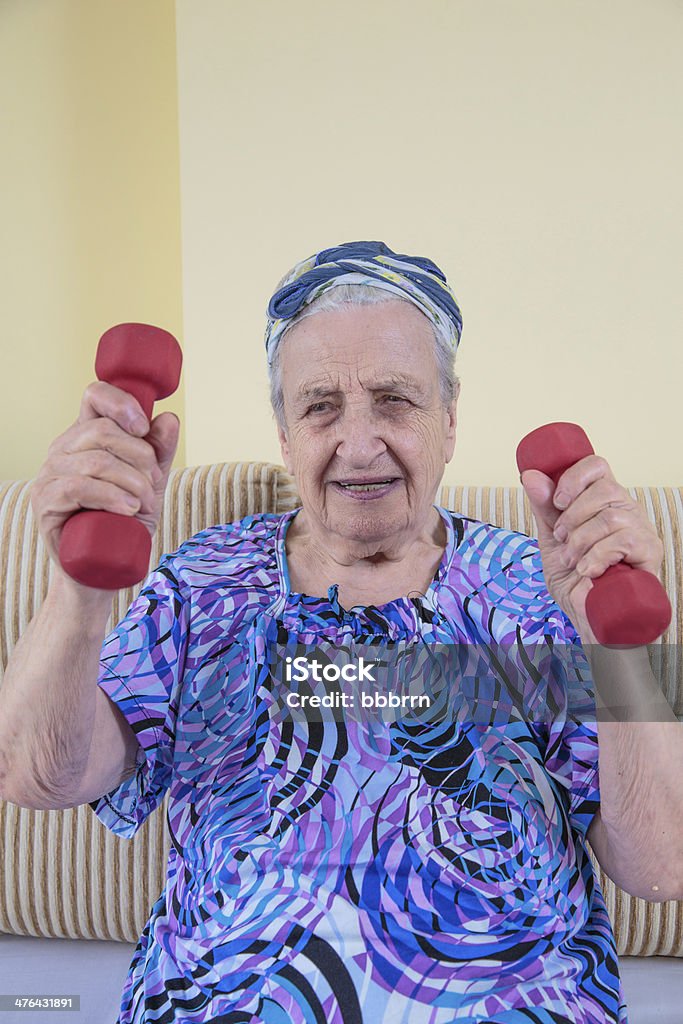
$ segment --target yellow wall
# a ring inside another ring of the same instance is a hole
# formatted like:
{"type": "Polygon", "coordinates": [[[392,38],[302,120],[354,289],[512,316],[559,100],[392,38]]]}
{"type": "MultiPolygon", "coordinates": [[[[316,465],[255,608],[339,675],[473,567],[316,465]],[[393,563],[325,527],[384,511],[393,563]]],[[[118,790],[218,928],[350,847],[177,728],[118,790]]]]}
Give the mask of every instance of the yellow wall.
{"type": "MultiPolygon", "coordinates": [[[[5,0],[0,6],[0,92],[2,96],[0,191],[2,313],[0,399],[0,479],[33,476],[43,459],[50,441],[76,418],[83,387],[92,379],[95,345],[104,329],[123,320],[155,322],[181,336],[182,322],[175,33],[173,0],[5,0]]],[[[165,405],[181,413],[182,393],[165,405]]]]}
{"type": "Polygon", "coordinates": [[[447,482],[517,483],[513,452],[519,436],[548,419],[581,421],[624,483],[681,484],[683,477],[680,437],[683,318],[680,253],[683,249],[683,64],[683,7],[667,0],[485,0],[348,0],[342,5],[311,0],[242,2],[177,0],[187,407],[187,462],[238,458],[280,459],[267,399],[262,339],[265,306],[275,282],[293,262],[324,246],[356,238],[382,239],[396,249],[430,256],[446,269],[463,308],[464,332],[459,363],[463,382],[458,445],[447,482]]]}
{"type": "Polygon", "coordinates": [[[3,303],[0,478],[30,476],[38,469],[50,440],[74,419],[101,330],[123,319],[156,321],[185,339],[184,391],[168,404],[184,417],[186,445],[177,462],[280,457],[268,402],[262,339],[265,305],[275,282],[294,261],[323,246],[355,238],[379,238],[402,250],[431,256],[446,269],[462,305],[465,327],[458,368],[463,382],[458,446],[446,482],[515,482],[514,443],[529,428],[554,417],[581,421],[624,483],[681,483],[683,463],[678,442],[683,314],[679,267],[683,241],[681,116],[683,9],[668,0],[516,0],[421,0],[347,0],[342,7],[313,0],[258,0],[76,0],[8,0],[0,6],[0,86],[3,96],[0,201],[5,244],[0,250],[3,303]]]}

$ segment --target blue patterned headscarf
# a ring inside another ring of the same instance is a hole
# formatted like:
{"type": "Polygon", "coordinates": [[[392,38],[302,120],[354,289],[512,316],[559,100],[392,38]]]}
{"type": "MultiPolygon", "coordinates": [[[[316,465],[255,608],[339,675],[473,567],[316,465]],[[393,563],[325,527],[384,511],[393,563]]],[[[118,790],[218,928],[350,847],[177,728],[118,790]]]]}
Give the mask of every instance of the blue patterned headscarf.
{"type": "Polygon", "coordinates": [[[462,329],[462,317],[454,295],[441,269],[430,259],[394,253],[383,241],[356,241],[323,250],[296,264],[269,302],[265,342],[269,365],[278,342],[295,317],[304,307],[327,290],[341,284],[370,284],[412,301],[456,350],[459,343],[462,329]]]}

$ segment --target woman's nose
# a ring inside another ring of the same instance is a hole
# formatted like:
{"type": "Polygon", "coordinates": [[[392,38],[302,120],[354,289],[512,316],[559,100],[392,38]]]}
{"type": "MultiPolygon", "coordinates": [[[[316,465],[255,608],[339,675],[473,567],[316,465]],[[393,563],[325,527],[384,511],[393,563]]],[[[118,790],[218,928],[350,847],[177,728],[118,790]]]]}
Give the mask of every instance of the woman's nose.
{"type": "Polygon", "coordinates": [[[381,435],[380,426],[368,410],[346,410],[338,426],[339,432],[339,439],[337,449],[337,455],[345,461],[347,465],[359,468],[368,466],[380,455],[385,451],[387,446],[381,435]]]}

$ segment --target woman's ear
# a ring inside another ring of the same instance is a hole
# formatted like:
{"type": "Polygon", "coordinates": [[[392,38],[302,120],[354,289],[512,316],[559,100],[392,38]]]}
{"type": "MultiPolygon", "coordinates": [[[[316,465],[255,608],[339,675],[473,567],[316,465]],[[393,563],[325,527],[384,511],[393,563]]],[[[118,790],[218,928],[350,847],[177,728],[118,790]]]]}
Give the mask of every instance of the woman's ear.
{"type": "Polygon", "coordinates": [[[278,424],[278,437],[280,445],[283,462],[289,474],[293,476],[293,471],[290,448],[285,428],[280,424],[278,424]]]}
{"type": "Polygon", "coordinates": [[[455,447],[457,420],[457,404],[460,387],[459,381],[456,382],[454,398],[446,410],[447,420],[445,443],[445,462],[449,463],[453,456],[455,447]]]}

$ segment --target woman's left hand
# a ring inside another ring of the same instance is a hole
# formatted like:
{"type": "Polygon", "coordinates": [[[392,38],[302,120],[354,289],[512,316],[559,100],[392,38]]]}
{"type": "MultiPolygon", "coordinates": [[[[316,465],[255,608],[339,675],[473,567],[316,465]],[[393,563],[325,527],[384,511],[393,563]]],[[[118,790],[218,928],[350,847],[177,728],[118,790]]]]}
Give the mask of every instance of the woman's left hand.
{"type": "Polygon", "coordinates": [[[644,510],[615,479],[607,462],[596,454],[580,460],[564,472],[555,488],[551,479],[538,470],[526,470],[522,475],[522,484],[531,504],[537,522],[539,543],[546,583],[551,596],[571,620],[584,642],[597,643],[585,616],[585,602],[593,580],[602,575],[607,568],[623,560],[633,566],[658,574],[663,558],[663,545],[644,510]]]}

